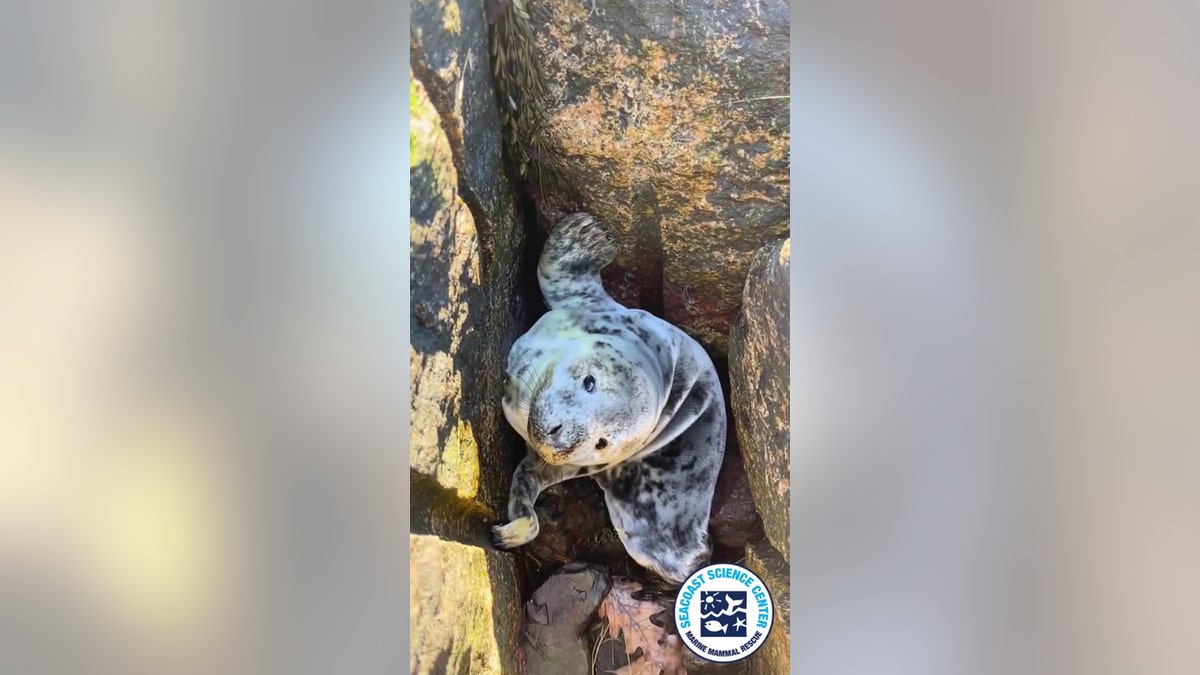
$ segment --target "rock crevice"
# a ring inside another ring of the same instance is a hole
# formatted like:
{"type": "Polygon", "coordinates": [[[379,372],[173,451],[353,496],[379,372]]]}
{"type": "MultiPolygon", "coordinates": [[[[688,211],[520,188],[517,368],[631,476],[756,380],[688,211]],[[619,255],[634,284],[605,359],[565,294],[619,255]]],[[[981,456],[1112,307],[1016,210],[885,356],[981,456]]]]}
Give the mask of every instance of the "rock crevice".
{"type": "MultiPolygon", "coordinates": [[[[596,0],[597,12],[575,0],[413,0],[410,103],[412,440],[410,449],[413,672],[535,673],[521,646],[522,610],[532,591],[573,560],[602,564],[605,575],[638,576],[610,525],[600,489],[586,481],[569,481],[543,494],[537,508],[544,529],[536,541],[516,553],[498,553],[489,546],[490,527],[506,509],[508,483],[524,448],[500,410],[506,355],[514,340],[545,310],[534,273],[548,224],[570,211],[588,210],[615,232],[623,253],[602,275],[607,290],[622,304],[647,310],[682,327],[711,352],[734,413],[738,407],[738,359],[729,345],[751,262],[763,245],[787,236],[787,100],[787,4],[775,1],[695,7],[665,1],[596,0]],[[533,60],[496,65],[494,54],[497,20],[525,16],[524,42],[505,56],[533,60]],[[496,73],[515,73],[497,84],[496,73]]],[[[712,526],[717,561],[773,560],[766,541],[756,482],[763,465],[748,456],[738,418],[731,411],[728,455],[714,503],[712,526]]]]}

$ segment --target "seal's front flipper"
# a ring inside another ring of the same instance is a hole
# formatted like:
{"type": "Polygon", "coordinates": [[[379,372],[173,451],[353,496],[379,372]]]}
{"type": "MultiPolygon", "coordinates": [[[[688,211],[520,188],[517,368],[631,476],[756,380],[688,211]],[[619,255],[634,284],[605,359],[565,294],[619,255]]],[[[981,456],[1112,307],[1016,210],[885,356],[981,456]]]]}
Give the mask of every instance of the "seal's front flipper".
{"type": "Polygon", "coordinates": [[[521,462],[514,473],[508,505],[508,523],[493,526],[493,543],[497,548],[506,549],[515,548],[533,541],[538,535],[540,527],[534,507],[538,495],[550,486],[587,473],[581,467],[570,465],[549,465],[530,452],[521,462]]]}
{"type": "Polygon", "coordinates": [[[552,227],[539,262],[537,273],[540,288],[550,309],[575,309],[593,311],[603,311],[619,307],[603,288],[599,272],[615,259],[618,249],[615,240],[594,217],[586,213],[574,213],[563,218],[552,227]]]}
{"type": "Polygon", "coordinates": [[[536,514],[517,519],[507,523],[493,526],[492,530],[493,544],[496,548],[506,550],[516,548],[532,541],[537,537],[540,527],[536,514]]]}

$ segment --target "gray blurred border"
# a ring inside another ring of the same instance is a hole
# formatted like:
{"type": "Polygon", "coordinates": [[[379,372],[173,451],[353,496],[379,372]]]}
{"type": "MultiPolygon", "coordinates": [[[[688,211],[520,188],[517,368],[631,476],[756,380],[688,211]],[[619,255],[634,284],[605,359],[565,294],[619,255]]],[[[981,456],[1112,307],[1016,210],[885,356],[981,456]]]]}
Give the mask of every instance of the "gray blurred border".
{"type": "MultiPolygon", "coordinates": [[[[405,588],[409,587],[411,577],[409,536],[411,525],[409,473],[409,447],[403,448],[405,468],[404,473],[399,482],[403,507],[402,526],[401,531],[403,558],[401,576],[405,588]]],[[[405,255],[401,264],[404,280],[401,300],[404,310],[401,321],[403,335],[411,335],[410,314],[411,297],[409,263],[409,256],[405,255]]],[[[410,649],[411,616],[407,612],[403,614],[403,625],[400,638],[406,654],[410,649]]],[[[405,74],[405,90],[410,85],[409,49],[402,52],[401,64],[405,74]]],[[[405,199],[403,208],[404,220],[405,241],[410,241],[409,224],[410,200],[405,199]]],[[[411,402],[406,399],[407,403],[400,412],[403,428],[410,428],[411,402]]],[[[403,383],[411,382],[410,361],[402,359],[403,383]]],[[[410,11],[403,14],[402,25],[403,36],[410,36],[410,11]]],[[[404,173],[400,180],[404,194],[410,194],[409,173],[404,173]]],[[[408,137],[410,120],[410,111],[406,108],[403,118],[404,136],[408,137]]],[[[409,165],[408,146],[404,144],[405,166],[409,165]]]]}

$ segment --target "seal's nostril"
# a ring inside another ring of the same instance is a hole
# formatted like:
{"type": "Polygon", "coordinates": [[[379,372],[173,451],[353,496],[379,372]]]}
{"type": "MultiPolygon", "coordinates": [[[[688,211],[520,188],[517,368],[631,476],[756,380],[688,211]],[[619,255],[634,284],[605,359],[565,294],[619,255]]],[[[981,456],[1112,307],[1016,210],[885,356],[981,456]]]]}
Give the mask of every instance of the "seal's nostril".
{"type": "Polygon", "coordinates": [[[554,435],[558,433],[562,428],[561,424],[554,427],[549,430],[549,435],[554,435]]]}

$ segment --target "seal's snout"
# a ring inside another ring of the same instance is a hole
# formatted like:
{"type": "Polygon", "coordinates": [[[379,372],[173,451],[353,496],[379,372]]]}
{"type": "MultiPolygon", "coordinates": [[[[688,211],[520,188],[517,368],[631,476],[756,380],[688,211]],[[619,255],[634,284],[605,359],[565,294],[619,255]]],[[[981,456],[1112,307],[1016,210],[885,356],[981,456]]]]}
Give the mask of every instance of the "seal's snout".
{"type": "Polygon", "coordinates": [[[563,424],[554,424],[546,422],[536,421],[531,419],[529,427],[530,436],[537,444],[548,446],[561,446],[564,442],[563,424]]]}

